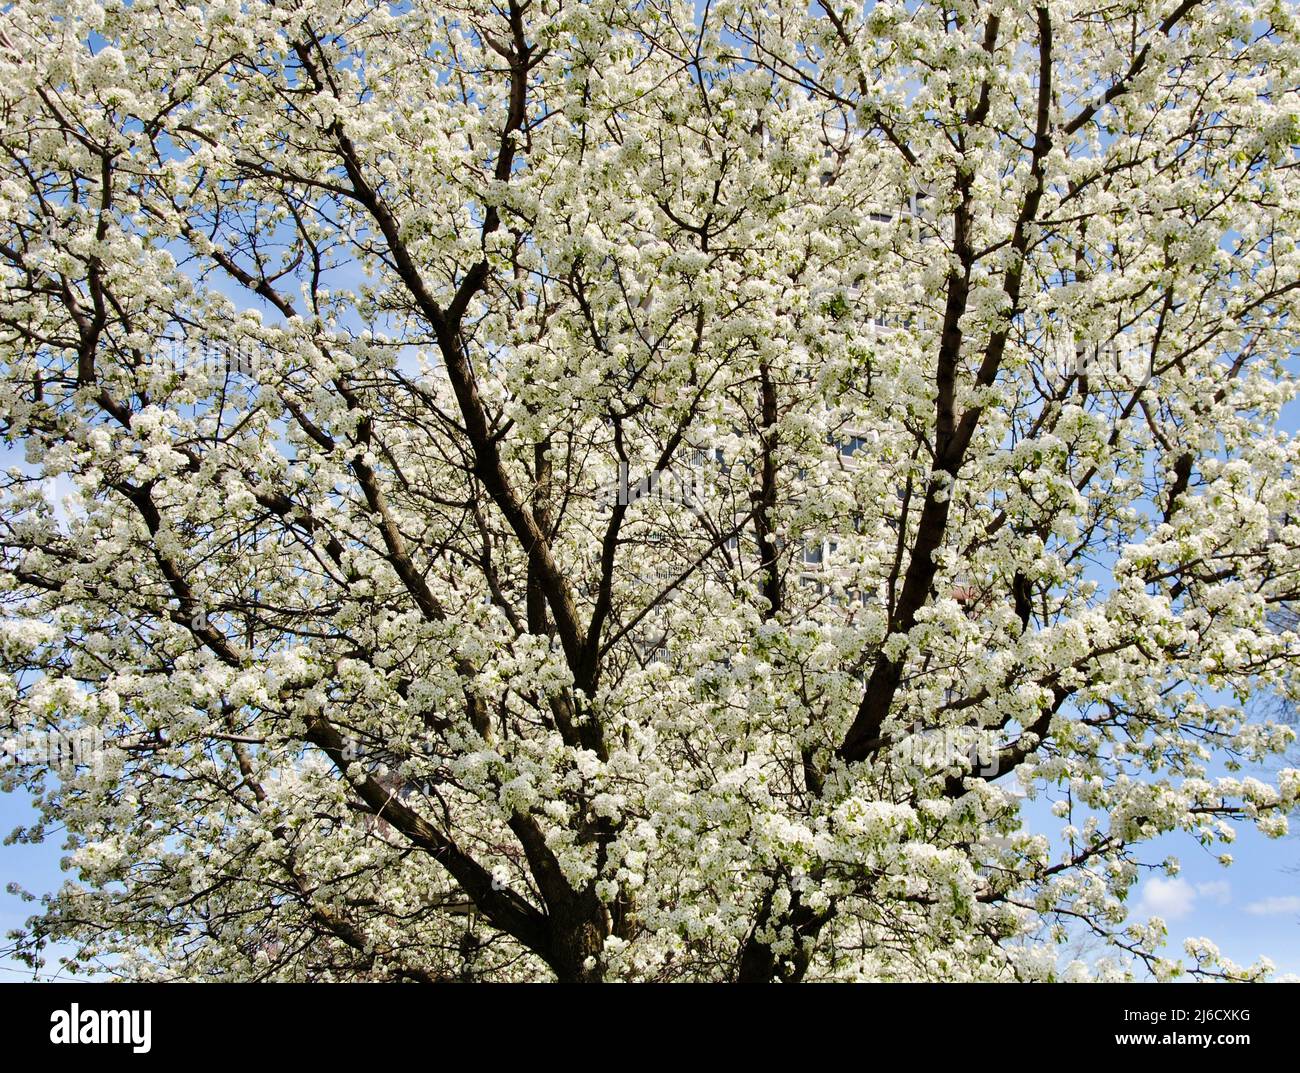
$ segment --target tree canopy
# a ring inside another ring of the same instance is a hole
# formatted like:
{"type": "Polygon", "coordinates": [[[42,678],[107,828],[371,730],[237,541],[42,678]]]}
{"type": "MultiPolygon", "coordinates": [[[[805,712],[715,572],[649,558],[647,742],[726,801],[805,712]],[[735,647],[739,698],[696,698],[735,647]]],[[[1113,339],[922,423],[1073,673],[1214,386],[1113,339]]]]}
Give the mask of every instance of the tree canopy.
{"type": "Polygon", "coordinates": [[[0,778],[33,794],[48,827],[65,830],[76,879],[43,901],[18,943],[34,959],[48,938],[74,944],[73,964],[148,979],[1048,979],[1140,973],[1251,976],[1201,942],[1168,959],[1162,922],[1127,919],[1126,897],[1163,833],[1186,832],[1217,853],[1242,823],[1283,834],[1300,772],[1255,779],[1241,769],[1287,748],[1289,729],[1244,717],[1241,702],[1263,689],[1290,693],[1300,633],[1276,615],[1300,599],[1299,444],[1281,417],[1296,393],[1300,300],[1300,29],[1286,0],[899,2],[464,0],[14,0],[0,17],[0,412],[10,453],[0,503],[0,709],[7,734],[92,732],[104,747],[75,765],[4,764],[0,778]],[[1110,957],[1064,964],[1056,944],[1081,931],[1104,939],[1110,957]]]}

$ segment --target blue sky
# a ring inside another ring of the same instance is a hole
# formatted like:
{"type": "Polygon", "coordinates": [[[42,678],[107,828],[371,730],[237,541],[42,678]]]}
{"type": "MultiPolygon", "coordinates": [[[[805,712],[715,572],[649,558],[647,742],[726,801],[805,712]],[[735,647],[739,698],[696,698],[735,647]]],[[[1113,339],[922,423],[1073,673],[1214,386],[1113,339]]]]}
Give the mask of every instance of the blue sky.
{"type": "MultiPolygon", "coordinates": [[[[60,869],[62,835],[54,833],[47,842],[39,845],[7,844],[0,846],[0,888],[7,888],[13,882],[36,894],[55,890],[68,878],[60,869]]],[[[38,817],[25,794],[0,792],[0,829],[6,837],[16,826],[29,824],[38,817]]],[[[34,907],[4,889],[0,890],[0,934],[6,934],[26,920],[34,907]]],[[[0,982],[32,976],[30,970],[9,958],[0,956],[0,982]]],[[[49,975],[57,971],[57,966],[52,966],[49,975]]],[[[7,945],[7,941],[0,939],[0,945],[7,945]]]]}
{"type": "MultiPolygon", "coordinates": [[[[1161,868],[1147,871],[1130,892],[1131,917],[1161,916],[1169,928],[1165,954],[1183,958],[1183,939],[1204,937],[1216,943],[1223,954],[1244,967],[1265,956],[1275,963],[1278,974],[1300,975],[1300,837],[1267,838],[1243,823],[1234,844],[1203,848],[1192,837],[1181,834],[1167,835],[1139,846],[1141,861],[1157,864],[1172,855],[1182,865],[1178,876],[1168,877],[1161,868]],[[1220,854],[1231,853],[1234,862],[1226,868],[1217,861],[1220,854]]],[[[1048,813],[1050,803],[1043,799],[1025,805],[1026,827],[1050,836],[1062,823],[1048,813]]],[[[1272,773],[1262,767],[1235,773],[1235,778],[1251,774],[1265,780],[1272,773]]],[[[1300,818],[1293,818],[1293,828],[1300,832],[1300,818]]]]}

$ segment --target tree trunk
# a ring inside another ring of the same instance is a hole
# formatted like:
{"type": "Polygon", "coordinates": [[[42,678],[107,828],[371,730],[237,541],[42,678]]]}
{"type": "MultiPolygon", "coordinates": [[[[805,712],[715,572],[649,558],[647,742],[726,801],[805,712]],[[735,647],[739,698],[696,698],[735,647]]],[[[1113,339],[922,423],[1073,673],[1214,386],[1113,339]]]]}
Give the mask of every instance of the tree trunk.
{"type": "Polygon", "coordinates": [[[551,925],[552,937],[550,964],[559,983],[595,983],[604,980],[603,949],[608,932],[608,916],[593,890],[576,896],[553,913],[551,925]]]}

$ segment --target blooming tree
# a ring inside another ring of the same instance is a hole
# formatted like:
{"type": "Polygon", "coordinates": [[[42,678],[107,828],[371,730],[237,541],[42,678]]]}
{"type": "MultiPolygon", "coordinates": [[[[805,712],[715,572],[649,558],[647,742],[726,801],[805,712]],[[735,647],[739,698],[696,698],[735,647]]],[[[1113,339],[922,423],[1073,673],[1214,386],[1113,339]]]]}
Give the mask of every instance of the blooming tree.
{"type": "Polygon", "coordinates": [[[1124,898],[1146,867],[1177,868],[1144,843],[1173,831],[1219,847],[1245,822],[1281,835],[1300,777],[1242,778],[1243,767],[1286,748],[1290,731],[1240,714],[1253,691],[1288,690],[1300,634],[1274,615],[1300,598],[1300,442],[1279,427],[1300,339],[1300,27],[1287,0],[966,0],[897,2],[466,0],[14,0],[0,22],[0,384],[8,456],[0,508],[4,733],[92,733],[103,749],[55,770],[16,756],[1,777],[31,792],[47,824],[64,828],[75,874],[16,938],[31,959],[49,937],[73,944],[73,964],[154,979],[1035,979],[1130,973],[1249,975],[1197,941],[1184,964],[1162,956],[1163,922],[1127,920],[1124,898]],[[1106,941],[1112,958],[1062,966],[1055,944],[1082,931],[1106,941]]]}

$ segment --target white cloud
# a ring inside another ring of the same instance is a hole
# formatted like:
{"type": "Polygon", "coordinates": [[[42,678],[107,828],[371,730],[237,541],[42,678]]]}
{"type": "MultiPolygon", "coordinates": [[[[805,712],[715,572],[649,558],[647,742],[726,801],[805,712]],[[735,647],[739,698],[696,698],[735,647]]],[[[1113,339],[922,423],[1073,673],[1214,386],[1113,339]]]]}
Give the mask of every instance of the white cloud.
{"type": "Polygon", "coordinates": [[[1282,915],[1294,913],[1300,914],[1300,896],[1274,896],[1255,901],[1246,905],[1245,911],[1254,915],[1263,916],[1282,915]]]}
{"type": "Polygon", "coordinates": [[[1217,906],[1227,906],[1231,901],[1231,884],[1225,880],[1213,880],[1194,885],[1183,878],[1152,877],[1143,884],[1135,909],[1138,914],[1159,916],[1167,920],[1175,920],[1189,915],[1197,906],[1198,900],[1209,902],[1217,906]]]}
{"type": "Polygon", "coordinates": [[[1196,889],[1184,879],[1154,877],[1149,879],[1143,884],[1136,910],[1143,915],[1156,915],[1168,920],[1176,919],[1187,915],[1192,911],[1197,897],[1196,889]]]}
{"type": "Polygon", "coordinates": [[[1195,889],[1198,896],[1207,899],[1220,906],[1227,906],[1231,900],[1231,884],[1225,880],[1215,880],[1195,885],[1195,889]]]}

